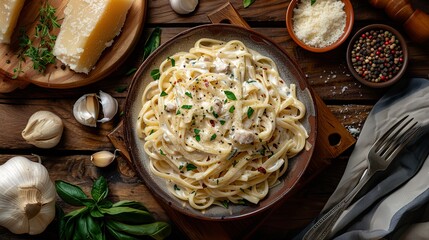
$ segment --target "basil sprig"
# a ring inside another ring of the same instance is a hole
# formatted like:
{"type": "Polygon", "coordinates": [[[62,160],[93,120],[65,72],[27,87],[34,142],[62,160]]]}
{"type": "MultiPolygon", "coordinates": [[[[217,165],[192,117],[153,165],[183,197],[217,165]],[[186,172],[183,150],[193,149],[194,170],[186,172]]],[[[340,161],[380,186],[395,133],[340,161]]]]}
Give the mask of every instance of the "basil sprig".
{"type": "Polygon", "coordinates": [[[113,203],[106,198],[108,194],[108,183],[102,176],[95,181],[91,190],[91,199],[86,195],[80,187],[74,185],[60,180],[56,181],[56,189],[59,196],[67,203],[74,206],[84,206],[83,208],[75,210],[65,215],[61,210],[59,211],[60,225],[59,229],[60,233],[60,238],[65,240],[84,239],[104,240],[105,239],[139,239],[143,236],[149,236],[155,239],[165,239],[171,232],[171,228],[168,223],[155,221],[154,218],[143,204],[135,201],[122,201],[113,203]]]}
{"type": "Polygon", "coordinates": [[[159,47],[161,39],[161,29],[158,27],[156,27],[152,32],[149,37],[146,41],[144,45],[144,49],[143,60],[144,60],[155,50],[159,47]]]}

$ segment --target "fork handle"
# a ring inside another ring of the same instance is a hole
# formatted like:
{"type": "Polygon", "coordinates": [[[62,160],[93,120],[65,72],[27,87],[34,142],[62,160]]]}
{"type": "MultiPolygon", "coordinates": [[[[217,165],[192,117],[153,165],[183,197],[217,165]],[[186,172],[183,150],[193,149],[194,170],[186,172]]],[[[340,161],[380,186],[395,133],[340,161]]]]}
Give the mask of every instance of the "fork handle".
{"type": "Polygon", "coordinates": [[[358,183],[353,189],[352,191],[347,194],[345,198],[332,208],[317,221],[307,232],[304,236],[302,240],[322,240],[327,238],[333,226],[336,222],[340,216],[343,211],[348,207],[353,199],[368,181],[372,177],[366,174],[358,183]]]}

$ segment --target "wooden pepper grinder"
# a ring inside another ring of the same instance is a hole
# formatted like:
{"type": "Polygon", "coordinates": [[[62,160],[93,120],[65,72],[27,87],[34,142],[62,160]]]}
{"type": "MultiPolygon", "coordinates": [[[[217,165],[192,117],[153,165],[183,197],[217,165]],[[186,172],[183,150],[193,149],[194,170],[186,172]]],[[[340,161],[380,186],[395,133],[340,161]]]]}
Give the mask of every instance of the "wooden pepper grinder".
{"type": "Polygon", "coordinates": [[[425,43],[429,42],[429,15],[419,9],[414,9],[411,4],[409,0],[369,0],[370,4],[374,7],[384,9],[388,16],[399,23],[403,24],[404,29],[412,41],[419,43],[425,43]]]}

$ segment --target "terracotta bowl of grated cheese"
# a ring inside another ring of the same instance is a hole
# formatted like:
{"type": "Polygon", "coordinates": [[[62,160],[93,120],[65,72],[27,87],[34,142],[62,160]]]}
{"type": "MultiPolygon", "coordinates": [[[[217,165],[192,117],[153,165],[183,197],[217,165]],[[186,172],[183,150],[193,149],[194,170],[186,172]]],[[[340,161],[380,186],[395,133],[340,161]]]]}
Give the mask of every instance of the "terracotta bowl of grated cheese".
{"type": "Polygon", "coordinates": [[[352,3],[348,0],[291,0],[291,1],[286,12],[286,23],[289,34],[294,41],[301,47],[312,52],[326,52],[334,49],[341,45],[347,38],[351,32],[354,21],[354,13],[352,3]]]}

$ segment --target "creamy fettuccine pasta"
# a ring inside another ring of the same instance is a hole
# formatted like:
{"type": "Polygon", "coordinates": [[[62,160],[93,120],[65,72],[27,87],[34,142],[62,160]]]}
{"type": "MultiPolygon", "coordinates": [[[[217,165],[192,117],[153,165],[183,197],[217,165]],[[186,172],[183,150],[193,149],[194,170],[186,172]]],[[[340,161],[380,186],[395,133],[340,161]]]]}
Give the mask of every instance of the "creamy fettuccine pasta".
{"type": "Polygon", "coordinates": [[[170,192],[178,198],[188,202],[193,208],[203,210],[213,205],[224,205],[229,203],[242,204],[248,202],[256,204],[267,195],[269,190],[287,170],[289,158],[295,155],[303,149],[308,135],[300,121],[305,116],[305,105],[297,99],[295,84],[287,84],[279,75],[276,65],[272,60],[247,47],[241,42],[236,40],[225,42],[212,39],[199,39],[188,52],[180,52],[169,57],[156,69],[152,70],[151,74],[156,80],[148,84],[143,94],[143,106],[140,112],[137,124],[139,136],[144,139],[144,148],[150,159],[150,170],[156,175],[166,180],[170,192]]]}

